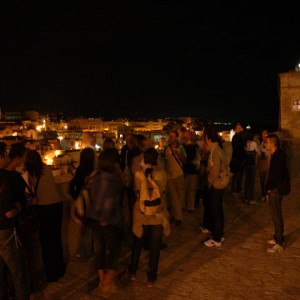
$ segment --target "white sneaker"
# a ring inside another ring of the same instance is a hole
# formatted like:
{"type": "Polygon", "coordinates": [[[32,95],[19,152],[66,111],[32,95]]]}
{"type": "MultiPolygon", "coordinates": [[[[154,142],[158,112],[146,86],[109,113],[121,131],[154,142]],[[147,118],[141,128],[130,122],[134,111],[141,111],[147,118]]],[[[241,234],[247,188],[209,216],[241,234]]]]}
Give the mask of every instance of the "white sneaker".
{"type": "Polygon", "coordinates": [[[266,242],[271,245],[275,245],[276,243],[277,242],[273,239],[269,240],[266,242]]]}
{"type": "Polygon", "coordinates": [[[204,245],[208,247],[219,247],[221,246],[221,242],[217,242],[212,239],[210,239],[205,241],[204,240],[204,245]]]}
{"type": "Polygon", "coordinates": [[[268,253],[272,253],[279,252],[279,253],[283,251],[283,246],[279,245],[280,244],[275,244],[274,246],[268,249],[267,250],[268,253]]]}

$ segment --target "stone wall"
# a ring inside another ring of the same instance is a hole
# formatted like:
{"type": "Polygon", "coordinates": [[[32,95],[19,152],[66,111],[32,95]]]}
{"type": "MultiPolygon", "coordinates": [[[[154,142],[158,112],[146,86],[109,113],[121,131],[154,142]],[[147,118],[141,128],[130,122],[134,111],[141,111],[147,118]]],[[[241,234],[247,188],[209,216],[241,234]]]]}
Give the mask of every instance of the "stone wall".
{"type": "Polygon", "coordinates": [[[293,177],[300,172],[300,167],[300,72],[296,72],[292,71],[292,72],[283,73],[279,74],[279,86],[280,108],[280,132],[278,132],[278,135],[281,140],[283,149],[284,148],[288,156],[288,163],[291,174],[293,177]]]}

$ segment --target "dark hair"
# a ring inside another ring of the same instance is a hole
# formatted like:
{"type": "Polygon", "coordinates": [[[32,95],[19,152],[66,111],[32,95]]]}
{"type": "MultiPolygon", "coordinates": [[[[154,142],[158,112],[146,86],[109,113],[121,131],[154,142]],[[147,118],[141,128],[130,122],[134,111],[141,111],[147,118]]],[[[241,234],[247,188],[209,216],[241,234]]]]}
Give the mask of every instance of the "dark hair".
{"type": "Polygon", "coordinates": [[[255,140],[254,139],[254,134],[252,130],[246,130],[246,140],[251,141],[255,140]]]}
{"type": "Polygon", "coordinates": [[[94,169],[95,163],[95,151],[91,148],[84,148],[80,153],[80,160],[78,168],[76,170],[76,174],[79,175],[80,173],[80,177],[84,177],[83,178],[91,174],[91,173],[94,169]]]}
{"type": "Polygon", "coordinates": [[[168,133],[171,134],[169,133],[174,133],[177,138],[179,135],[178,131],[176,130],[172,130],[168,133]]]}
{"type": "Polygon", "coordinates": [[[31,149],[27,151],[27,152],[24,164],[25,168],[31,176],[37,176],[41,175],[44,168],[44,164],[42,160],[42,158],[39,152],[31,149]]]}
{"type": "Polygon", "coordinates": [[[9,159],[11,160],[17,157],[23,157],[26,153],[27,148],[26,148],[24,144],[20,142],[15,142],[17,143],[12,144],[9,151],[9,159]]]}
{"type": "Polygon", "coordinates": [[[211,142],[219,142],[220,144],[220,140],[221,140],[217,130],[213,127],[208,127],[205,131],[204,133],[206,137],[207,135],[208,140],[211,140],[211,142]]]}
{"type": "Polygon", "coordinates": [[[159,156],[157,151],[154,147],[150,147],[146,149],[144,153],[144,163],[146,164],[157,165],[158,156],[159,156]]]}
{"type": "Polygon", "coordinates": [[[115,169],[116,164],[115,159],[113,152],[109,149],[107,150],[103,150],[105,151],[101,152],[98,158],[99,166],[99,170],[107,171],[109,172],[113,172],[115,169]]]}
{"type": "Polygon", "coordinates": [[[280,141],[277,135],[275,134],[268,134],[267,139],[273,140],[272,141],[277,148],[281,147],[280,146],[280,141]]]}
{"type": "Polygon", "coordinates": [[[103,145],[103,149],[115,148],[115,142],[110,138],[106,138],[104,141],[103,145]]]}

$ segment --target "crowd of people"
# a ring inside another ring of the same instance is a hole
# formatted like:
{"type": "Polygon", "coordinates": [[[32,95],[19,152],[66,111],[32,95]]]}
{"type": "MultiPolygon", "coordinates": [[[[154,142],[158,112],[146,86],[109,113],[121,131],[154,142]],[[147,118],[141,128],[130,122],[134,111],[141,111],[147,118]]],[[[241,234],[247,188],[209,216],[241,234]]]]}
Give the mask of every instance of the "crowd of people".
{"type": "MultiPolygon", "coordinates": [[[[152,286],[157,281],[160,252],[166,246],[163,239],[172,233],[172,226],[184,226],[184,210],[193,214],[197,205],[203,204],[203,212],[200,230],[209,236],[204,242],[205,247],[220,247],[225,240],[223,202],[223,198],[226,187],[219,184],[221,171],[231,175],[231,195],[247,204],[252,204],[267,200],[274,225],[274,236],[268,242],[272,247],[267,251],[271,253],[283,251],[284,235],[283,217],[281,209],[283,194],[280,188],[288,173],[285,154],[281,149],[278,137],[263,130],[260,136],[254,136],[251,131],[244,130],[241,124],[237,124],[232,141],[232,157],[228,164],[219,134],[214,127],[206,128],[200,140],[192,131],[182,128],[170,131],[167,145],[159,152],[143,134],[126,133],[126,143],[119,153],[113,140],[109,138],[105,140],[102,151],[98,153],[90,146],[80,152],[80,161],[75,173],[73,183],[69,191],[75,200],[81,189],[88,184],[90,189],[91,208],[89,217],[84,224],[78,224],[78,242],[76,246],[76,257],[87,258],[95,257],[95,267],[98,271],[99,285],[94,292],[103,295],[113,294],[118,290],[116,276],[125,230],[130,230],[132,247],[131,260],[126,273],[130,280],[136,280],[142,248],[149,250],[149,270],[147,274],[148,285],[152,286]],[[255,199],[255,178],[258,173],[260,184],[260,192],[259,199],[255,199]],[[155,190],[157,194],[154,200],[150,197],[155,190]],[[145,192],[146,188],[149,198],[144,200],[145,192]],[[149,210],[144,210],[145,206],[149,206],[149,210]]],[[[44,283],[57,281],[65,275],[66,265],[63,254],[62,238],[63,198],[58,192],[50,166],[44,164],[39,151],[27,149],[23,144],[18,142],[9,147],[1,141],[0,146],[0,178],[1,182],[0,197],[0,299],[8,299],[12,293],[17,299],[29,299],[31,293],[42,287],[44,283]],[[34,240],[40,246],[33,249],[34,240]],[[37,266],[37,255],[42,258],[37,266]]]]}

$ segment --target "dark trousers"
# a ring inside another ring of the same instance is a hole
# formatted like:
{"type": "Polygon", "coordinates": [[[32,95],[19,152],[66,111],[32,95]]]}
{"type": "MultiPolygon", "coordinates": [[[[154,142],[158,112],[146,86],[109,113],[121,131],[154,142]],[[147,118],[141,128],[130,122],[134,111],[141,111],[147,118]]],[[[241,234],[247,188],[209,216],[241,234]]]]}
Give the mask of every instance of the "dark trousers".
{"type": "Polygon", "coordinates": [[[145,243],[149,244],[150,248],[149,257],[149,265],[148,280],[152,282],[156,281],[158,268],[160,252],[162,241],[163,226],[159,225],[144,225],[143,228],[144,228],[143,235],[141,238],[134,236],[133,247],[132,245],[131,263],[129,267],[129,274],[136,274],[139,264],[141,251],[145,243]],[[144,239],[150,239],[147,241],[144,239]]]}
{"type": "Polygon", "coordinates": [[[224,219],[223,200],[224,190],[226,189],[216,189],[212,187],[211,187],[208,192],[208,199],[207,204],[208,212],[208,216],[211,228],[208,229],[212,232],[212,239],[216,241],[216,242],[220,242],[222,237],[224,236],[224,219]]]}
{"type": "Polygon", "coordinates": [[[276,243],[282,246],[284,242],[284,227],[282,211],[282,201],[283,197],[281,195],[273,193],[270,193],[269,196],[268,203],[272,220],[273,221],[274,229],[274,239],[276,243]]]}
{"type": "Polygon", "coordinates": [[[251,166],[253,165],[249,166],[246,166],[245,169],[245,193],[244,198],[245,196],[245,202],[247,202],[251,200],[254,200],[255,182],[256,171],[256,167],[255,165],[251,166]]]}
{"type": "Polygon", "coordinates": [[[43,264],[45,269],[46,280],[50,282],[57,281],[59,277],[64,276],[65,270],[65,264],[63,255],[62,236],[62,229],[63,207],[63,202],[56,203],[47,205],[38,205],[39,228],[39,232],[41,248],[43,264]]]}
{"type": "Polygon", "coordinates": [[[212,231],[212,228],[211,219],[209,215],[209,206],[208,191],[208,187],[206,186],[203,190],[202,194],[203,208],[203,221],[202,226],[210,231],[212,231]]]}
{"type": "Polygon", "coordinates": [[[261,197],[262,197],[266,196],[265,189],[264,191],[264,186],[266,181],[267,175],[267,171],[261,171],[263,172],[259,172],[260,186],[261,193],[261,197]]]}
{"type": "Polygon", "coordinates": [[[242,169],[234,173],[233,174],[231,186],[231,192],[234,193],[236,192],[239,193],[242,191],[242,184],[244,176],[244,168],[240,168],[242,169]]]}

